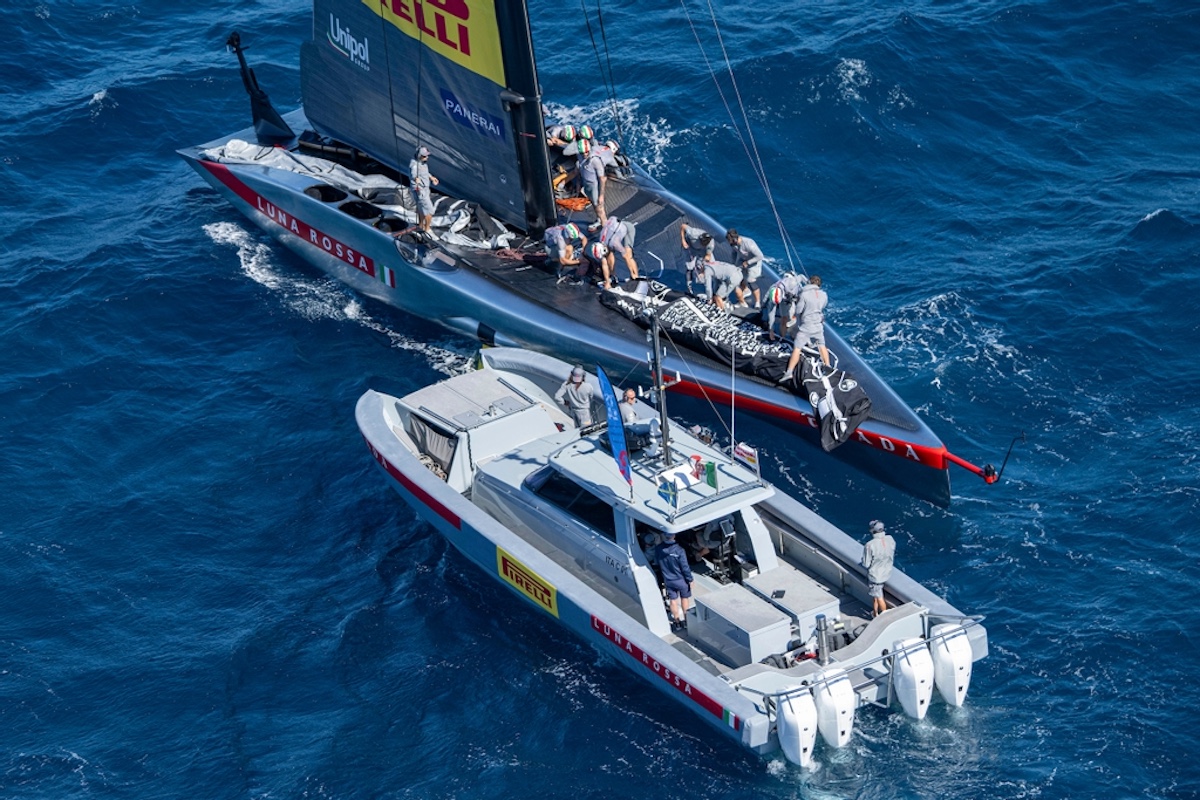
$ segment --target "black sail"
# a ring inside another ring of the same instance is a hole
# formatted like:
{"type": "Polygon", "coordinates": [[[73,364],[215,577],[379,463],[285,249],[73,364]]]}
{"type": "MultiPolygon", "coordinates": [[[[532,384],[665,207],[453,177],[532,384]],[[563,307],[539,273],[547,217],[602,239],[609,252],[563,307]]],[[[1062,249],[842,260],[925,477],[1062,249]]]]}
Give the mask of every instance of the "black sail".
{"type": "Polygon", "coordinates": [[[314,0],[314,37],[301,48],[302,89],[305,113],[315,129],[404,172],[416,148],[422,144],[431,150],[430,169],[446,192],[479,203],[487,212],[523,230],[539,232],[555,215],[526,10],[520,0],[355,0],[314,0]]]}

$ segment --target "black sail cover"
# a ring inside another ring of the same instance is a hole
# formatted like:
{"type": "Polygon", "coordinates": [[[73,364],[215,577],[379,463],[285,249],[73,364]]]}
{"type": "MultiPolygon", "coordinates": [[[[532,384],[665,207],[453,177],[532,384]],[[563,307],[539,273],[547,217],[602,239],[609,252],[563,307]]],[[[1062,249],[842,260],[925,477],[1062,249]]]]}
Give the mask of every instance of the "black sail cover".
{"type": "Polygon", "coordinates": [[[526,47],[525,88],[508,81],[496,0],[314,0],[313,37],[301,50],[302,93],[306,116],[317,132],[345,143],[407,174],[409,162],[419,144],[430,148],[430,171],[448,193],[477,202],[497,218],[526,230],[529,226],[518,148],[521,138],[534,138],[545,151],[539,100],[531,96],[519,114],[510,113],[500,95],[505,89],[537,93],[531,45],[526,47]],[[523,117],[533,132],[514,131],[513,119],[523,117]]]}
{"type": "Polygon", "coordinates": [[[818,417],[819,422],[821,447],[827,452],[846,442],[861,423],[870,413],[871,401],[857,380],[844,370],[827,367],[818,359],[806,354],[802,359],[801,382],[818,417]]]}

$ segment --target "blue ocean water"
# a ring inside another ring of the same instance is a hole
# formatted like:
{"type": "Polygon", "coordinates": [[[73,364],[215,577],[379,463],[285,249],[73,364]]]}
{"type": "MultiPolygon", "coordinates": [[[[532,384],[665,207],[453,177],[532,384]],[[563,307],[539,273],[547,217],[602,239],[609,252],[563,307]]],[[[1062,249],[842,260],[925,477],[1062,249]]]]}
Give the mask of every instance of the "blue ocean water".
{"type": "MultiPolygon", "coordinates": [[[[241,29],[260,81],[282,110],[299,104],[298,45],[312,30],[304,2],[13,4],[0,8],[2,198],[0,525],[0,797],[552,797],[1007,798],[1200,796],[1196,624],[1200,319],[1198,315],[1200,12],[1192,3],[964,3],[719,4],[720,44],[703,5],[687,6],[709,60],[726,48],[737,78],[721,91],[744,102],[778,204],[808,270],[826,278],[832,321],[962,457],[999,462],[1012,437],[1025,431],[999,486],[957,472],[951,509],[935,510],[758,429],[775,479],[853,532],[878,515],[897,533],[902,567],[965,609],[986,615],[992,645],[962,710],[936,706],[924,722],[864,709],[850,748],[820,751],[811,772],[746,754],[479,575],[412,514],[378,476],[352,421],[355,398],[376,380],[411,389],[463,364],[471,342],[362,298],[317,274],[229,209],[173,152],[246,125],[249,109],[225,35],[241,29]]],[[[531,1],[543,85],[549,106],[612,133],[614,106],[631,151],[668,186],[783,254],[764,199],[681,6],[614,2],[603,9],[617,102],[610,104],[580,11],[531,1]]]]}

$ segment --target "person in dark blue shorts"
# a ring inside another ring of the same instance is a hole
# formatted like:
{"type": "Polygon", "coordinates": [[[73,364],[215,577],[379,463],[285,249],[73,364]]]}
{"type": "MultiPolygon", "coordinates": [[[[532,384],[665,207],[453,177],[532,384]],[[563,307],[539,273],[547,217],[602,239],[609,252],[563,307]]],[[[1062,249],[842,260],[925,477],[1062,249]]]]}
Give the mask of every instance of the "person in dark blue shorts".
{"type": "Polygon", "coordinates": [[[676,542],[674,533],[666,532],[663,536],[663,540],[656,548],[656,558],[665,586],[671,612],[673,627],[686,627],[686,614],[691,605],[693,575],[688,560],[686,550],[676,542]]]}

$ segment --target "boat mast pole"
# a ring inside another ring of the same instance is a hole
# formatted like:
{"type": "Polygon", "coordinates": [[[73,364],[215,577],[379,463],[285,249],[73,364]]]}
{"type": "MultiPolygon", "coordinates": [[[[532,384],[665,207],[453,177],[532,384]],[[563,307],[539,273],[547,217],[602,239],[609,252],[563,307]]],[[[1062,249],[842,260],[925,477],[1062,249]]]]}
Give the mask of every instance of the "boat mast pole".
{"type": "Polygon", "coordinates": [[[660,334],[660,326],[657,310],[651,310],[651,371],[655,384],[655,388],[658,398],[658,405],[662,438],[662,462],[664,468],[669,468],[673,462],[670,445],[669,422],[666,399],[666,381],[663,373],[661,353],[660,334]]]}
{"type": "Polygon", "coordinates": [[[496,15],[507,87],[499,94],[510,116],[525,206],[526,232],[532,237],[540,239],[546,228],[557,224],[557,214],[542,112],[541,93],[536,71],[536,65],[526,0],[495,0],[496,15]]]}

